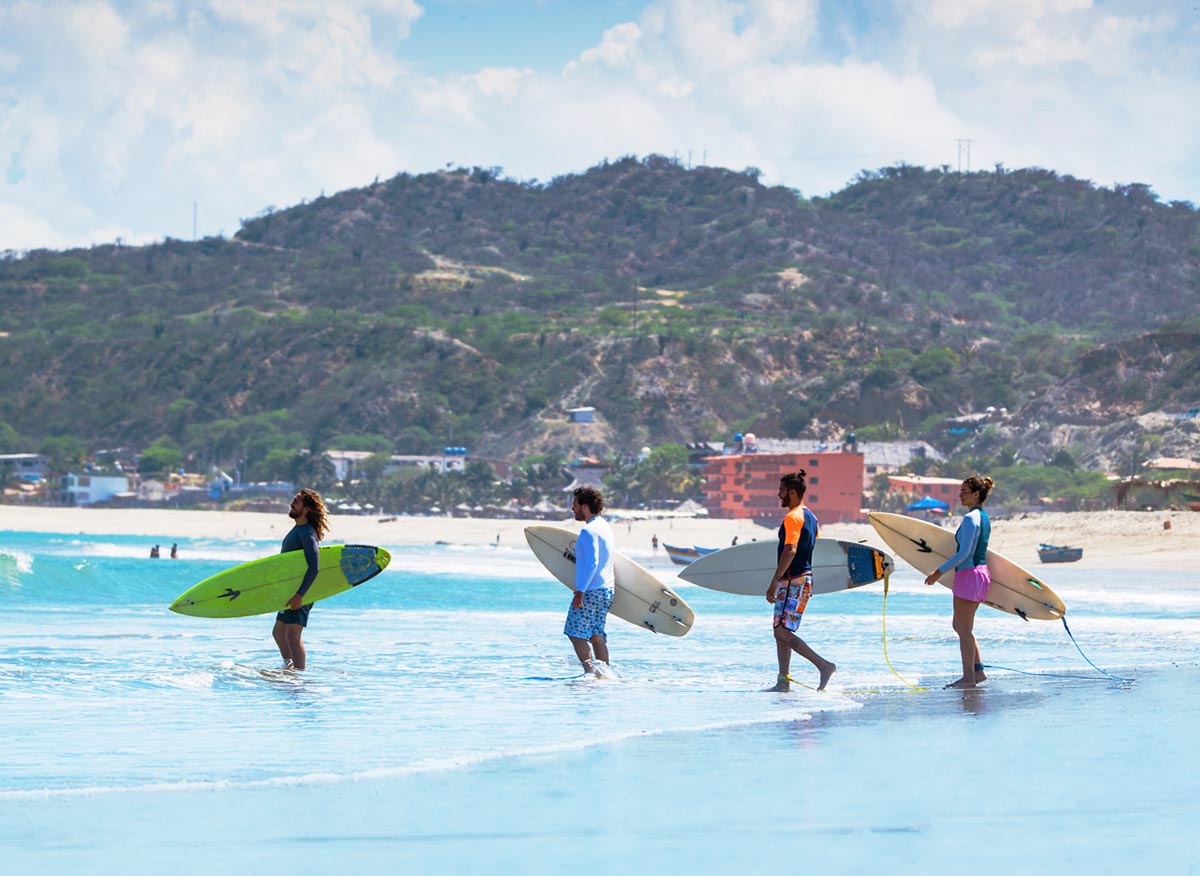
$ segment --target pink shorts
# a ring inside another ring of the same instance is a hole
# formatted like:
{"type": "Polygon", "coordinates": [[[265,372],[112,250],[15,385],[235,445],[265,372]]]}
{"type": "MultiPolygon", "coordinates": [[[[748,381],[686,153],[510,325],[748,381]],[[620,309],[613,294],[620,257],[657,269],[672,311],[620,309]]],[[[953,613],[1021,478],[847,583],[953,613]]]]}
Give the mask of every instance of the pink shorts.
{"type": "Polygon", "coordinates": [[[990,583],[990,574],[987,566],[983,565],[964,570],[956,570],[952,589],[955,597],[978,603],[985,601],[990,583]]]}

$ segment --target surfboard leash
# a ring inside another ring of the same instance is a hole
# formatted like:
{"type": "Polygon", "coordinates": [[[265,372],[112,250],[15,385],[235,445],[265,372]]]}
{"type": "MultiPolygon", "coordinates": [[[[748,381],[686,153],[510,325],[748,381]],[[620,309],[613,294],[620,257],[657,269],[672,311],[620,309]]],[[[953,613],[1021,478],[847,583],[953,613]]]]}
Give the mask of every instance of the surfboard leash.
{"type": "MultiPolygon", "coordinates": [[[[1097,682],[1107,682],[1111,678],[1103,678],[1090,675],[1088,676],[1068,674],[1048,673],[1033,672],[1025,670],[993,664],[984,664],[984,668],[988,670],[996,670],[1007,671],[1031,677],[1055,678],[1081,680],[1097,682]]],[[[1124,682],[1128,681],[1132,683],[1133,679],[1119,679],[1115,677],[1110,677],[1116,680],[1124,682]]]]}
{"type": "MultiPolygon", "coordinates": [[[[888,655],[887,644],[886,613],[887,600],[890,584],[890,572],[884,572],[884,592],[881,621],[882,629],[882,644],[885,661],[888,667],[896,678],[908,688],[906,692],[927,692],[930,688],[912,684],[900,675],[891,663],[888,655]]],[[[876,688],[878,689],[858,689],[835,691],[844,695],[894,693],[894,689],[876,688]]],[[[811,690],[817,690],[800,682],[795,682],[811,690]]]]}
{"type": "Polygon", "coordinates": [[[890,572],[885,572],[884,579],[882,611],[881,615],[882,637],[882,648],[886,664],[893,674],[898,679],[913,692],[925,692],[928,688],[912,684],[905,679],[896,671],[889,658],[887,644],[886,611],[890,582],[890,572]]]}
{"type": "Polygon", "coordinates": [[[1087,656],[1082,650],[1072,633],[1067,622],[1065,614],[1061,618],[1064,628],[1077,650],[1087,663],[1103,675],[1113,680],[1127,683],[1136,681],[1135,679],[1116,676],[1102,669],[1092,661],[1087,656]]]}
{"type": "Polygon", "coordinates": [[[1074,674],[1067,674],[1034,672],[992,664],[987,664],[985,668],[1012,672],[1026,676],[1070,679],[1103,682],[1110,680],[1122,683],[1136,683],[1136,678],[1117,676],[1105,671],[1088,658],[1076,640],[1067,623],[1065,616],[1060,617],[1069,638],[1077,650],[1087,663],[1104,677],[1086,676],[1074,674]]]}

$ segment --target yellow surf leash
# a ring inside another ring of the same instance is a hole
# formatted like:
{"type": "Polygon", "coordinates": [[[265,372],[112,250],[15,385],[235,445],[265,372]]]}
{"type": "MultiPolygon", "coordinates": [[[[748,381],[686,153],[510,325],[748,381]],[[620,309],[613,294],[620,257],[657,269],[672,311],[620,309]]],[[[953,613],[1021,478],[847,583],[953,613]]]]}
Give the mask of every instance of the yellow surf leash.
{"type": "MultiPolygon", "coordinates": [[[[912,684],[899,675],[890,661],[887,650],[886,608],[890,582],[890,574],[884,574],[884,594],[881,623],[882,627],[882,642],[884,657],[888,667],[896,678],[909,689],[901,692],[928,692],[928,688],[912,684]]],[[[850,695],[855,694],[866,694],[895,693],[895,689],[855,689],[834,692],[850,695]]],[[[816,692],[825,692],[806,684],[794,680],[789,676],[780,676],[779,680],[784,680],[816,692]]]]}
{"type": "Polygon", "coordinates": [[[911,684],[898,673],[891,663],[888,655],[887,644],[886,613],[887,597],[889,592],[890,578],[890,573],[884,575],[883,599],[881,623],[882,627],[882,645],[885,661],[888,667],[897,678],[913,692],[923,692],[928,690],[928,688],[911,684]]]}

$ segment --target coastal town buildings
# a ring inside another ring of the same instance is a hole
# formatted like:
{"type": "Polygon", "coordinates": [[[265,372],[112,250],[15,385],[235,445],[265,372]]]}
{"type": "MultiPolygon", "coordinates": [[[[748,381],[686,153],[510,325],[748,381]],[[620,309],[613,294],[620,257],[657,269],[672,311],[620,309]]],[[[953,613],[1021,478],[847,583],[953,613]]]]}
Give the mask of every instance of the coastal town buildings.
{"type": "MultiPolygon", "coordinates": [[[[445,447],[442,454],[418,455],[389,454],[387,464],[383,471],[385,475],[412,469],[432,470],[441,473],[453,471],[460,472],[465,469],[468,455],[465,447],[445,447]]],[[[377,455],[375,452],[363,451],[331,450],[325,454],[333,466],[335,480],[346,483],[362,478],[360,471],[365,461],[377,455]]]]}
{"type": "Polygon", "coordinates": [[[40,453],[18,453],[14,454],[0,454],[0,476],[6,479],[11,477],[26,482],[38,482],[45,478],[48,458],[40,453]]]}
{"type": "Polygon", "coordinates": [[[87,505],[108,501],[119,495],[129,492],[129,479],[123,476],[84,474],[69,473],[63,476],[61,483],[61,501],[68,505],[87,505]]]}
{"type": "MultiPolygon", "coordinates": [[[[842,443],[817,440],[760,438],[751,433],[735,435],[732,443],[697,459],[704,482],[704,503],[710,517],[769,520],[779,516],[778,484],[780,475],[788,471],[804,468],[808,473],[809,489],[805,501],[824,522],[865,521],[864,496],[876,477],[919,463],[942,461],[943,457],[930,445],[922,441],[859,441],[850,433],[842,443]]],[[[706,444],[689,447],[695,453],[713,449],[714,445],[706,444]]]]}
{"type": "Polygon", "coordinates": [[[959,490],[963,482],[961,478],[926,477],[914,475],[888,475],[888,494],[897,494],[905,501],[913,501],[929,497],[945,502],[952,508],[957,507],[959,490]]]}
{"type": "Polygon", "coordinates": [[[823,522],[861,521],[866,518],[863,509],[863,454],[838,451],[827,452],[741,453],[706,458],[704,470],[704,505],[710,518],[772,520],[782,516],[778,494],[780,475],[802,468],[807,472],[808,487],[805,502],[823,522]]]}

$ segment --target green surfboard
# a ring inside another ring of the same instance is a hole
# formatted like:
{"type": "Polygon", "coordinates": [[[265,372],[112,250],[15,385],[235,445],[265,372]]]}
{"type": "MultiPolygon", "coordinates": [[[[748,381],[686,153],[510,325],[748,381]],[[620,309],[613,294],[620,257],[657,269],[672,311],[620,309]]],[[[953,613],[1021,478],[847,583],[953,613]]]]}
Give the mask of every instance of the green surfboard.
{"type": "MultiPolygon", "coordinates": [[[[240,617],[277,612],[284,609],[288,600],[295,594],[307,571],[307,565],[303,551],[291,551],[247,562],[209,577],[187,590],[170,605],[170,610],[185,615],[216,618],[240,617]]],[[[386,549],[365,545],[333,545],[319,548],[319,572],[315,581],[305,595],[305,605],[346,591],[376,576],[388,566],[391,557],[386,549]]]]}

